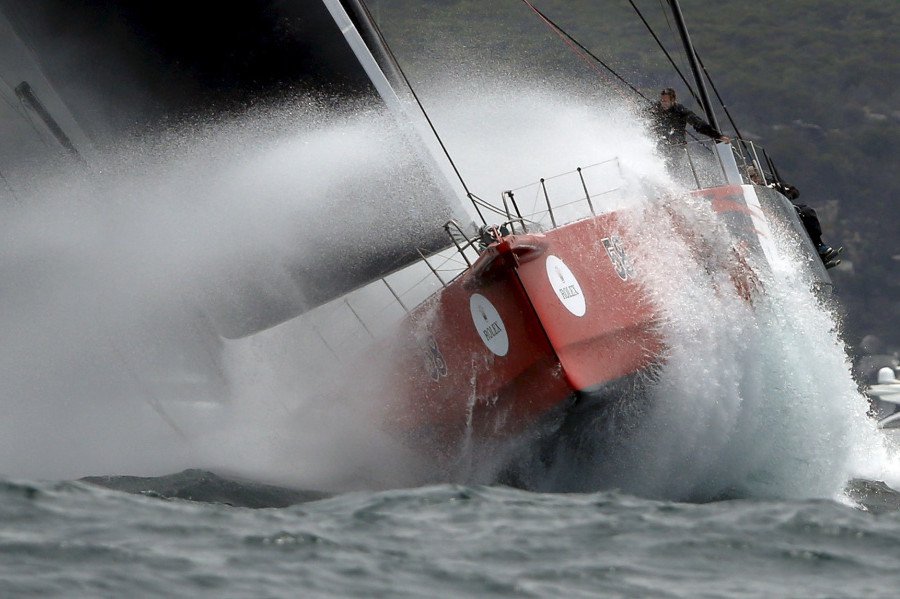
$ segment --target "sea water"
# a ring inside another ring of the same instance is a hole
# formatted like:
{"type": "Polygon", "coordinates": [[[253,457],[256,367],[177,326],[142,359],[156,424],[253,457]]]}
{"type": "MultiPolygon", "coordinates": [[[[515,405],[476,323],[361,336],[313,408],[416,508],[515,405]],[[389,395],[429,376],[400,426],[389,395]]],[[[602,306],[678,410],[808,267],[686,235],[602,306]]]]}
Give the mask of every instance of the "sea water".
{"type": "MultiPolygon", "coordinates": [[[[329,383],[355,369],[332,356],[310,328],[300,337],[290,325],[241,341],[223,341],[186,325],[196,289],[223,264],[275,262],[298,247],[290,223],[321,217],[316,201],[359,192],[379,168],[395,168],[387,156],[407,156],[388,116],[369,108],[337,116],[316,103],[278,108],[245,119],[129,145],[94,173],[37,179],[23,205],[5,209],[3,260],[9,274],[4,292],[3,407],[0,500],[0,591],[7,596],[525,596],[820,597],[895,596],[900,551],[899,479],[893,440],[876,430],[853,381],[837,318],[793,269],[789,239],[779,239],[781,255],[763,281],[766,296],[750,304],[668,235],[638,235],[632,253],[669,348],[663,368],[649,387],[647,417],[615,456],[597,455],[542,473],[532,490],[511,489],[487,480],[440,480],[408,450],[386,437],[364,409],[378,398],[341,396],[329,383]],[[206,470],[189,470],[174,483],[161,475],[199,466],[237,479],[226,483],[206,470]],[[114,477],[91,483],[76,480],[93,474],[114,477]],[[347,169],[349,153],[361,168],[347,169]],[[114,475],[148,476],[139,482],[114,475]]],[[[472,187],[486,195],[617,155],[637,190],[662,188],[688,206],[692,199],[669,179],[636,121],[623,109],[598,109],[593,99],[530,85],[513,94],[473,93],[491,112],[481,116],[457,96],[436,94],[438,117],[454,122],[445,139],[472,187]]],[[[693,205],[691,225],[702,231],[715,227],[712,215],[693,205]]],[[[331,225],[336,236],[366,225],[352,220],[331,225]]],[[[637,219],[633,231],[666,229],[637,219]]]]}
{"type": "MultiPolygon", "coordinates": [[[[751,497],[700,504],[646,499],[615,491],[576,494],[536,493],[496,486],[441,485],[376,492],[354,492],[285,507],[257,509],[117,492],[78,482],[41,483],[5,480],[0,486],[0,512],[4,524],[0,536],[0,591],[4,596],[339,597],[894,597],[900,578],[897,567],[900,538],[900,496],[886,488],[861,485],[862,503],[851,505],[826,499],[760,499],[751,497]]],[[[218,500],[239,503],[271,492],[249,484],[218,500]]],[[[204,486],[217,484],[207,475],[195,471],[193,492],[200,496],[204,486]]],[[[155,485],[151,479],[144,484],[149,493],[155,485]]]]}

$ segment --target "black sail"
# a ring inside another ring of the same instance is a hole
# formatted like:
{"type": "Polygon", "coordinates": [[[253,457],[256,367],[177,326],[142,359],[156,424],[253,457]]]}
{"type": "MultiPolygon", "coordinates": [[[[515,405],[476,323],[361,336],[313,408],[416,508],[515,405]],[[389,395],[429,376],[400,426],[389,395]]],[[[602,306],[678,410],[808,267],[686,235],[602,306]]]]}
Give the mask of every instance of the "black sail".
{"type": "MultiPolygon", "coordinates": [[[[327,95],[331,102],[383,101],[405,129],[410,153],[419,157],[416,175],[429,181],[419,193],[358,205],[353,214],[352,245],[321,244],[310,258],[309,252],[275,257],[281,278],[257,280],[245,271],[226,273],[211,283],[201,302],[223,336],[239,337],[270,327],[338,297],[418,259],[417,249],[434,250],[448,245],[442,225],[449,219],[470,220],[463,206],[464,192],[442,162],[412,106],[408,94],[360,3],[355,0],[336,2],[351,20],[401,104],[400,111],[378,88],[322,0],[241,0],[225,3],[210,0],[137,2],[123,0],[0,0],[0,23],[4,28],[0,73],[12,88],[24,83],[52,120],[45,128],[58,128],[72,148],[52,148],[54,153],[78,153],[91,166],[92,159],[120,139],[180,125],[216,113],[235,115],[263,100],[301,93],[327,95]]],[[[18,142],[19,152],[7,160],[21,160],[33,166],[48,152],[46,135],[34,132],[36,116],[2,105],[6,138],[18,142]]],[[[317,239],[323,222],[314,220],[297,222],[297,239],[317,239]]],[[[7,188],[14,193],[28,182],[17,178],[0,155],[0,171],[10,174],[7,188]]],[[[346,235],[339,215],[329,225],[333,235],[346,235]]]]}

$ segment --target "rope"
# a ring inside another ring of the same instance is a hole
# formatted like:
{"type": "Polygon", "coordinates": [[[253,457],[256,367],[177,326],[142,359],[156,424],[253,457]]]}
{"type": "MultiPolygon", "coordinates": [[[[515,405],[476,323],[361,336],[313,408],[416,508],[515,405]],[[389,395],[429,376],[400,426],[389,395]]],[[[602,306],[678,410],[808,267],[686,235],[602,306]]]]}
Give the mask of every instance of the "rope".
{"type": "MultiPolygon", "coordinates": [[[[692,96],[696,100],[698,104],[701,104],[699,97],[684,75],[651,26],[633,1],[629,0],[629,2],[655,41],[677,73],[692,96]]],[[[671,23],[669,27],[671,31],[671,23]]],[[[668,24],[668,17],[666,17],[668,24]]]]}
{"type": "Polygon", "coordinates": [[[400,74],[407,86],[425,118],[431,130],[435,136],[443,152],[450,164],[456,176],[460,182],[466,194],[476,211],[483,224],[486,225],[487,223],[477,204],[472,200],[473,196],[432,121],[406,74],[400,65],[390,46],[387,42],[364,0],[359,0],[359,3],[365,12],[367,17],[383,46],[386,50],[394,66],[400,74]]]}
{"type": "Polygon", "coordinates": [[[669,14],[672,10],[671,0],[665,0],[669,5],[667,8],[664,4],[664,0],[659,0],[660,9],[664,17],[668,29],[672,38],[672,43],[677,47],[679,42],[678,38],[672,26],[672,23],[669,18],[669,14]]]}
{"type": "Polygon", "coordinates": [[[736,134],[736,136],[741,142],[744,147],[745,151],[749,151],[743,138],[732,116],[719,92],[699,55],[695,53],[706,78],[713,90],[720,104],[736,134]]]}
{"type": "Polygon", "coordinates": [[[601,65],[610,73],[634,92],[648,102],[652,101],[641,92],[621,76],[617,72],[591,52],[584,46],[539,10],[528,0],[522,0],[541,20],[569,46],[572,51],[589,65],[594,70],[599,73],[603,72],[587,58],[589,57],[601,65]]]}
{"type": "Polygon", "coordinates": [[[472,194],[472,199],[473,203],[479,204],[483,207],[499,215],[503,216],[507,216],[507,213],[500,209],[496,207],[474,194],[472,194]]]}
{"type": "Polygon", "coordinates": [[[674,39],[674,32],[670,21],[668,15],[666,8],[663,4],[664,0],[659,0],[659,4],[667,24],[669,30],[673,35],[674,39]]]}

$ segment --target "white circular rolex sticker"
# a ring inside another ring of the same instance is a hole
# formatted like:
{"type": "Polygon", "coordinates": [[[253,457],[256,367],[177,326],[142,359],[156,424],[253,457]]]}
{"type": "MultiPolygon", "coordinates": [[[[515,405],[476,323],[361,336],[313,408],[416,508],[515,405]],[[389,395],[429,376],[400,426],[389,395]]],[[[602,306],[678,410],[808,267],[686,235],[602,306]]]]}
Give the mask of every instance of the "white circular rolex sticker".
{"type": "Polygon", "coordinates": [[[479,294],[473,294],[470,299],[470,308],[473,322],[482,340],[491,352],[499,356],[505,356],[509,348],[509,340],[505,326],[497,310],[487,298],[479,294]]]}
{"type": "Polygon", "coordinates": [[[557,296],[566,309],[576,316],[581,317],[586,313],[586,302],[581,288],[575,276],[562,260],[555,256],[549,255],[546,261],[546,267],[549,280],[557,296]]]}

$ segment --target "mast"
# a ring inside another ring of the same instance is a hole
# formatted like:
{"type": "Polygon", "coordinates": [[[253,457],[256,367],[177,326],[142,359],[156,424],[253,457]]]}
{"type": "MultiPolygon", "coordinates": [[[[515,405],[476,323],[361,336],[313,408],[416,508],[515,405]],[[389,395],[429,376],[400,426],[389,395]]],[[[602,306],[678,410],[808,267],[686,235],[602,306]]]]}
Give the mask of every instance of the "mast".
{"type": "Polygon", "coordinates": [[[678,0],[668,0],[683,43],[692,73],[693,73],[700,97],[701,103],[710,125],[718,131],[719,125],[712,106],[706,87],[705,82],[700,70],[696,54],[688,32],[678,0]]]}
{"type": "Polygon", "coordinates": [[[461,198],[471,199],[469,192],[427,119],[421,111],[408,109],[409,101],[403,102],[397,91],[412,98],[413,92],[408,87],[383,40],[378,33],[364,4],[358,0],[323,0],[326,7],[378,93],[391,111],[397,118],[412,125],[416,132],[414,144],[426,160],[431,163],[442,176],[439,182],[447,196],[458,199],[456,203],[451,205],[455,217],[465,228],[474,230],[471,216],[465,212],[461,198]]]}
{"type": "MultiPolygon", "coordinates": [[[[401,90],[409,91],[403,80],[400,69],[379,33],[374,24],[374,20],[366,5],[360,0],[339,0],[352,23],[355,27],[365,45],[376,61],[381,70],[395,91],[401,90]]],[[[326,1],[326,6],[330,3],[326,1]]]]}

